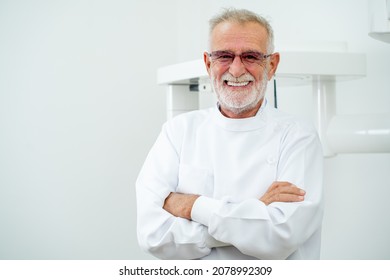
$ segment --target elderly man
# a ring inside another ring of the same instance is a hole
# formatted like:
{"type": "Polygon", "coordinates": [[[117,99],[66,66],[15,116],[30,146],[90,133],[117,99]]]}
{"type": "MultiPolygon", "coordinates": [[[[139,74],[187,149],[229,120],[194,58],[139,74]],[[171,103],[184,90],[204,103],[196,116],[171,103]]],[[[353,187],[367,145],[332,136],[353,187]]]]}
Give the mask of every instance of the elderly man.
{"type": "Polygon", "coordinates": [[[321,228],[323,211],[322,178],[322,153],[316,132],[308,123],[274,109],[269,105],[264,97],[267,83],[274,75],[279,62],[279,53],[273,53],[273,30],[265,19],[249,11],[230,9],[210,20],[210,51],[204,53],[204,62],[212,82],[213,89],[219,100],[215,107],[179,115],[166,123],[145,162],[136,183],[138,215],[137,225],[139,242],[142,248],[159,258],[168,259],[318,259],[320,254],[321,228]]]}

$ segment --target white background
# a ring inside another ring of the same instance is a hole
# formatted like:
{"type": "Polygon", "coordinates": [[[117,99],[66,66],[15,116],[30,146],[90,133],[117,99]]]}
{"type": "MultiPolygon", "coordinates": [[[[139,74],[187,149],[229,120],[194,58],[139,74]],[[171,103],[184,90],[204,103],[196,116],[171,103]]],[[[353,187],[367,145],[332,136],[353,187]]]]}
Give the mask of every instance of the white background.
{"type": "MultiPolygon", "coordinates": [[[[156,72],[159,67],[200,58],[207,47],[208,19],[223,7],[247,8],[266,16],[274,27],[276,36],[276,50],[298,43],[344,42],[348,44],[348,51],[367,54],[367,78],[340,83],[336,85],[338,114],[353,114],[390,113],[390,45],[369,38],[368,0],[232,0],[228,1],[150,0],[135,1],[127,0],[70,0],[66,1],[36,0],[0,0],[0,259],[146,259],[151,257],[140,250],[137,244],[134,182],[146,155],[166,118],[165,87],[156,85],[156,72]]],[[[322,259],[390,259],[390,202],[390,154],[341,154],[325,160],[326,211],[324,221],[322,259]]],[[[311,116],[311,87],[279,88],[279,106],[281,110],[311,116]]]]}

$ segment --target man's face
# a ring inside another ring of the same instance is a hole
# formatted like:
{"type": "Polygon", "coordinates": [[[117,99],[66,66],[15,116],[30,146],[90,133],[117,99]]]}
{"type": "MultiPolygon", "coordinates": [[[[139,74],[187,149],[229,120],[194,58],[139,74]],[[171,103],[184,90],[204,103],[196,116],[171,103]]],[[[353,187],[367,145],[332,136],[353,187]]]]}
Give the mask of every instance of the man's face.
{"type": "Polygon", "coordinates": [[[249,52],[253,52],[267,54],[267,33],[264,27],[256,23],[247,23],[243,24],[228,22],[223,22],[216,26],[211,35],[211,48],[210,53],[217,51],[227,51],[232,54],[236,55],[231,63],[221,63],[217,60],[205,54],[205,61],[207,69],[211,78],[214,90],[217,96],[222,109],[237,115],[247,112],[255,108],[257,112],[265,93],[267,81],[272,77],[274,71],[269,71],[272,66],[268,61],[272,58],[266,59],[261,63],[243,63],[238,55],[249,52]]]}

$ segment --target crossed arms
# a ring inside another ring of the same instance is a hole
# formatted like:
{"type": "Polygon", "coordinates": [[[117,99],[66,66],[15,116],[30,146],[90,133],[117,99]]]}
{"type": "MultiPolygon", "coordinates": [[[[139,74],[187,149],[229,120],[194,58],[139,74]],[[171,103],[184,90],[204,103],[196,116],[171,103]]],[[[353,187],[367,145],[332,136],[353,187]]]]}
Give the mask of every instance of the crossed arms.
{"type": "MultiPolygon", "coordinates": [[[[275,202],[299,202],[304,200],[305,191],[288,182],[283,182],[275,181],[269,188],[265,194],[258,200],[262,201],[266,205],[275,202]]],[[[191,211],[194,204],[199,195],[193,194],[186,194],[174,192],[171,192],[164,202],[163,209],[169,212],[174,216],[184,218],[191,221],[191,211]]]]}

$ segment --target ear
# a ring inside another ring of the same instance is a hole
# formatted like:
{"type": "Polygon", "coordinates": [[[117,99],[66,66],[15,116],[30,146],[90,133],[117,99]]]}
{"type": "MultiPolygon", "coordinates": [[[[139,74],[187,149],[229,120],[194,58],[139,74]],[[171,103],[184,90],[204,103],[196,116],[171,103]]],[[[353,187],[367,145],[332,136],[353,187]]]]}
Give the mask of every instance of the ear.
{"type": "Polygon", "coordinates": [[[211,63],[210,58],[208,52],[204,52],[203,57],[207,72],[208,72],[209,76],[210,76],[211,67],[211,63]]]}
{"type": "Polygon", "coordinates": [[[278,53],[274,53],[270,58],[270,68],[268,74],[268,80],[271,80],[273,76],[274,76],[278,66],[280,59],[280,54],[278,53]]]}

